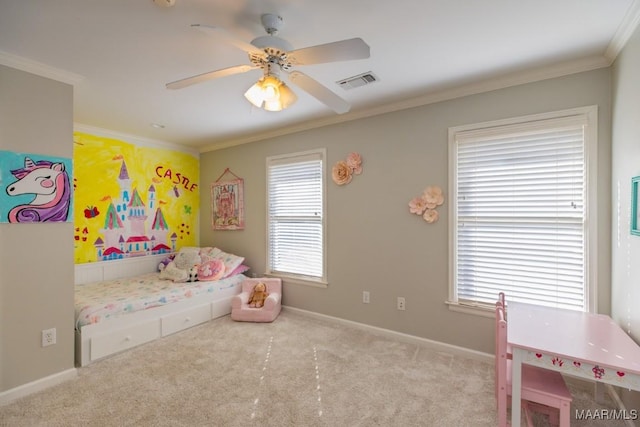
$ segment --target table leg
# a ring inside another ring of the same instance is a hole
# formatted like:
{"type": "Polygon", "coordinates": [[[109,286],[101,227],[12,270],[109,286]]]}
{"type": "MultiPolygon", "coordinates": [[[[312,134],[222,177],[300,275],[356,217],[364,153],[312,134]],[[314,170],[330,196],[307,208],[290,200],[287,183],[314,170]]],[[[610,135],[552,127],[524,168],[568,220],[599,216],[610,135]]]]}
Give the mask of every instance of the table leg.
{"type": "Polygon", "coordinates": [[[515,348],[513,349],[512,364],[512,395],[511,406],[512,416],[511,427],[520,427],[521,417],[521,394],[522,362],[524,353],[522,349],[515,348]]]}
{"type": "Polygon", "coordinates": [[[605,402],[605,390],[606,386],[602,383],[596,382],[594,386],[594,394],[595,402],[600,404],[604,404],[605,402]]]}

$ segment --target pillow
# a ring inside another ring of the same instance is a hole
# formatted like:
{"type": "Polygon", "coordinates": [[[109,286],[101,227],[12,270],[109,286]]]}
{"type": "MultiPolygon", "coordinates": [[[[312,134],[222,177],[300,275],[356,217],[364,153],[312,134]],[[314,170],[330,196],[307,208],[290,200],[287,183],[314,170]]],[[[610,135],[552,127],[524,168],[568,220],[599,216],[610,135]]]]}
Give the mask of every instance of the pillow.
{"type": "Polygon", "coordinates": [[[214,247],[204,247],[200,249],[200,255],[202,259],[202,263],[203,262],[215,259],[217,255],[223,252],[219,249],[214,247]]]}
{"type": "Polygon", "coordinates": [[[194,252],[198,253],[200,250],[200,248],[199,247],[195,247],[185,246],[180,248],[179,252],[194,252]]]}
{"type": "Polygon", "coordinates": [[[250,267],[244,264],[242,264],[237,267],[229,274],[225,277],[230,277],[235,275],[244,273],[250,269],[250,267]]]}
{"type": "Polygon", "coordinates": [[[225,268],[225,274],[223,278],[229,277],[235,269],[243,263],[244,258],[236,255],[228,253],[221,251],[216,257],[216,259],[219,259],[224,262],[225,268]]]}
{"type": "Polygon", "coordinates": [[[225,265],[222,261],[218,259],[213,260],[204,262],[198,266],[198,280],[203,281],[213,281],[218,280],[222,278],[225,272],[225,265]]]}
{"type": "Polygon", "coordinates": [[[175,255],[174,262],[177,268],[188,271],[195,266],[201,262],[201,258],[198,251],[193,251],[187,250],[183,251],[182,248],[179,253],[175,255]]]}

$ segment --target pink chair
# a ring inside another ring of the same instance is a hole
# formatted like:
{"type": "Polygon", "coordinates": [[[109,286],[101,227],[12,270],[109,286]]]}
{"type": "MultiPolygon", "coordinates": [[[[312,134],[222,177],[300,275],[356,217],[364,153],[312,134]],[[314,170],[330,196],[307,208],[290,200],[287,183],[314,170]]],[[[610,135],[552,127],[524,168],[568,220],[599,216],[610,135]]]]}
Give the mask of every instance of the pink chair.
{"type": "MultiPolygon", "coordinates": [[[[532,427],[531,411],[546,413],[552,423],[561,427],[570,427],[570,407],[572,396],[566,385],[562,376],[559,372],[548,370],[530,365],[522,364],[522,403],[528,425],[532,427]]],[[[511,363],[507,354],[507,322],[505,316],[504,305],[499,300],[496,304],[496,355],[495,359],[497,404],[499,427],[507,427],[507,410],[512,391],[511,372],[512,374],[511,363]]]]}
{"type": "Polygon", "coordinates": [[[242,284],[241,293],[233,297],[231,303],[232,307],[231,314],[231,318],[237,321],[260,322],[272,322],[277,317],[281,310],[282,283],[280,278],[248,278],[242,284]],[[248,301],[255,285],[261,282],[265,284],[269,294],[264,303],[263,307],[259,308],[249,307],[248,301]]]}
{"type": "MultiPolygon", "coordinates": [[[[507,317],[507,308],[506,306],[505,293],[500,291],[498,301],[495,303],[503,308],[504,313],[505,321],[507,317]]],[[[512,359],[512,354],[511,345],[507,343],[507,357],[508,359],[512,359]]],[[[496,339],[495,355],[496,354],[498,354],[498,343],[496,339]]],[[[498,325],[496,323],[496,330],[497,332],[497,327],[498,325]]]]}
{"type": "Polygon", "coordinates": [[[503,292],[499,292],[499,297],[497,302],[496,303],[503,307],[505,312],[505,319],[506,317],[506,302],[505,293],[503,292]]]}

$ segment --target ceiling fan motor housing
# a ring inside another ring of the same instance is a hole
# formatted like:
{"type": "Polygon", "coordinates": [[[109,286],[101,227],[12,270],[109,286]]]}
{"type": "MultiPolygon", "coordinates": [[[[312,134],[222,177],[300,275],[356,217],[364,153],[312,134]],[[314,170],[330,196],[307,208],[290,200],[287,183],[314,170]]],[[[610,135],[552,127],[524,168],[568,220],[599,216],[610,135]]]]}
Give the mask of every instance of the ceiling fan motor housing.
{"type": "Polygon", "coordinates": [[[266,53],[266,59],[263,55],[249,54],[250,61],[256,66],[263,67],[265,62],[277,63],[282,69],[287,70],[292,69],[292,64],[286,60],[288,52],[294,50],[291,44],[285,40],[275,36],[268,35],[256,38],[250,42],[252,45],[262,50],[266,53]]]}
{"type": "Polygon", "coordinates": [[[284,22],[282,17],[278,15],[274,14],[263,14],[261,17],[261,22],[266,31],[270,35],[275,35],[282,27],[284,22]]]}
{"type": "Polygon", "coordinates": [[[283,24],[283,18],[275,14],[262,14],[261,21],[268,35],[258,37],[252,40],[251,44],[256,47],[265,52],[266,56],[250,53],[249,56],[251,63],[265,70],[273,65],[277,65],[282,69],[286,71],[290,70],[293,65],[287,60],[288,52],[293,51],[293,46],[287,41],[274,35],[279,31],[283,24]]]}

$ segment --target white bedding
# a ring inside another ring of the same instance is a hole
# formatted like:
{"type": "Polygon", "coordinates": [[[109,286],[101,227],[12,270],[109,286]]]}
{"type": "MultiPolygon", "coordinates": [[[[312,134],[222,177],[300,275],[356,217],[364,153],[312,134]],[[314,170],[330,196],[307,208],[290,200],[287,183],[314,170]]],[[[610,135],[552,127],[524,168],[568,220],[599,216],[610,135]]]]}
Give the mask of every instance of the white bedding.
{"type": "Polygon", "coordinates": [[[83,326],[142,310],[169,304],[206,293],[216,294],[222,297],[238,293],[239,286],[246,276],[239,274],[217,281],[202,281],[179,283],[164,279],[160,279],[158,271],[131,277],[79,285],[75,286],[75,312],[76,326],[78,330],[83,326]]]}

